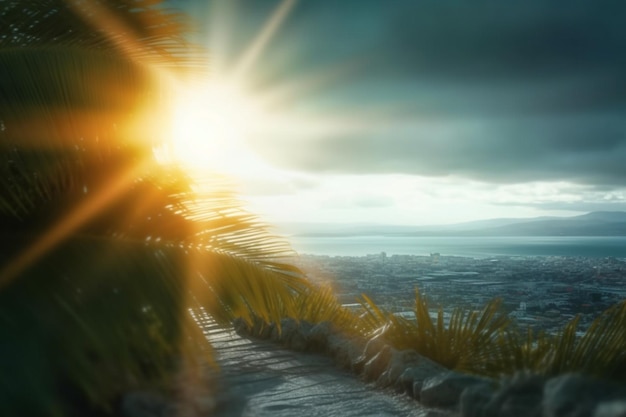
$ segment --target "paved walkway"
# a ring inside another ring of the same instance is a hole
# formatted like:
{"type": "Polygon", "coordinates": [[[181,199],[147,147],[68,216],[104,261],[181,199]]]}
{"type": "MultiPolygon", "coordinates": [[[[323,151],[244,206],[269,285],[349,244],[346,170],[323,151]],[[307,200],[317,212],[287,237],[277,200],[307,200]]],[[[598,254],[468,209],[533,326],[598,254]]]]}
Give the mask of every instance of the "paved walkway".
{"type": "Polygon", "coordinates": [[[427,410],[407,396],[376,388],[361,381],[352,373],[338,369],[330,358],[320,355],[295,352],[280,347],[270,342],[243,338],[232,331],[222,330],[211,324],[207,316],[204,326],[205,332],[215,348],[221,369],[220,382],[222,394],[215,417],[279,417],[296,416],[300,417],[355,416],[402,417],[406,416],[427,417],[442,417],[450,415],[436,410],[427,410]]]}

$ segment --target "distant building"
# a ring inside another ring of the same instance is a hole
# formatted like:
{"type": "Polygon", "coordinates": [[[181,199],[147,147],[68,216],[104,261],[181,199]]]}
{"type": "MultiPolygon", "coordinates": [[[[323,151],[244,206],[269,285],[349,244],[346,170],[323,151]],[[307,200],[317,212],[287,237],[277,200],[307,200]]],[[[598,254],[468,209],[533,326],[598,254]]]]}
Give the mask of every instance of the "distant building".
{"type": "Polygon", "coordinates": [[[510,313],[510,316],[517,318],[523,318],[526,316],[526,312],[527,306],[526,302],[522,301],[519,305],[519,308],[515,310],[510,313]]]}
{"type": "Polygon", "coordinates": [[[434,252],[436,253],[430,253],[430,258],[432,263],[438,263],[440,257],[440,253],[438,252],[434,252]]]}

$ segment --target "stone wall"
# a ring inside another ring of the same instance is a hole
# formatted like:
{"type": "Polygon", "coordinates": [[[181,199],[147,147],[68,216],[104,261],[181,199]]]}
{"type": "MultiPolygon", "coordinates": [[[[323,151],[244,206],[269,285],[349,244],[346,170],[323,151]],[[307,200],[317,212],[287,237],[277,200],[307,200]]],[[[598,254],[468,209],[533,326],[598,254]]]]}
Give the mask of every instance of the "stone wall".
{"type": "Polygon", "coordinates": [[[360,337],[348,337],[335,329],[329,321],[315,324],[283,318],[279,327],[257,320],[250,326],[240,319],[234,322],[235,329],[240,335],[270,340],[292,350],[325,354],[333,358],[338,367],[351,370],[366,382],[410,396],[426,407],[434,407],[466,417],[622,417],[626,417],[626,386],[608,381],[594,379],[580,374],[570,373],[551,378],[525,373],[495,379],[461,373],[447,369],[412,350],[398,350],[387,344],[381,336],[368,339],[360,337]]]}

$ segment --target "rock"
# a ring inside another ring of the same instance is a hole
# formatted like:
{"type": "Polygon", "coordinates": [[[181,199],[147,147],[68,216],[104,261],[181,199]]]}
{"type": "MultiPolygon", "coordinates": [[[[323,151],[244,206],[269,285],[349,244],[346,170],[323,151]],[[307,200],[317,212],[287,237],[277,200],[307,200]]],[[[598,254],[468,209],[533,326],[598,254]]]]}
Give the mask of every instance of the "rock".
{"type": "Polygon", "coordinates": [[[271,340],[279,343],[291,349],[298,351],[303,351],[307,350],[309,342],[309,334],[313,326],[311,323],[304,321],[300,321],[290,318],[285,318],[280,320],[280,329],[276,326],[271,326],[271,340]]]}
{"type": "Polygon", "coordinates": [[[148,391],[137,391],[124,394],[121,401],[121,414],[125,417],[160,417],[173,407],[172,402],[170,401],[160,394],[148,391]]]}
{"type": "Polygon", "coordinates": [[[242,336],[247,337],[254,337],[262,339],[268,339],[271,337],[273,329],[275,325],[272,323],[267,323],[262,319],[258,317],[254,316],[252,319],[252,323],[247,323],[243,318],[239,317],[233,320],[233,326],[236,333],[242,336]]]}
{"type": "Polygon", "coordinates": [[[354,370],[354,364],[360,359],[366,339],[359,337],[349,338],[336,330],[330,322],[321,322],[311,327],[307,335],[307,350],[317,352],[322,352],[333,358],[339,367],[354,370]]]}
{"type": "Polygon", "coordinates": [[[312,324],[306,321],[301,321],[295,332],[291,333],[291,337],[290,337],[285,341],[286,346],[291,349],[297,351],[304,351],[308,349],[309,339],[309,334],[313,326],[312,324]]]}
{"type": "Polygon", "coordinates": [[[261,318],[254,316],[252,319],[252,325],[249,330],[250,334],[254,337],[261,338],[261,334],[263,330],[267,325],[261,318]]]}
{"type": "Polygon", "coordinates": [[[274,327],[271,333],[271,340],[282,344],[286,345],[291,338],[298,332],[299,327],[299,323],[295,319],[289,318],[285,318],[280,320],[280,329],[278,325],[274,327]]]}
{"type": "Polygon", "coordinates": [[[334,359],[336,364],[341,368],[356,371],[355,365],[360,357],[364,344],[364,339],[354,338],[348,338],[342,335],[336,334],[332,334],[328,340],[327,353],[334,359]]]}
{"type": "Polygon", "coordinates": [[[411,396],[417,400],[420,401],[421,388],[422,389],[423,388],[424,380],[414,380],[412,384],[410,392],[410,396],[411,396]]]}
{"type": "Polygon", "coordinates": [[[431,377],[425,380],[419,394],[419,401],[426,406],[439,407],[458,406],[462,392],[471,386],[492,383],[488,379],[452,371],[451,371],[431,377]]]}
{"type": "Polygon", "coordinates": [[[261,324],[258,325],[255,330],[256,332],[255,336],[256,336],[262,339],[269,339],[271,336],[274,329],[275,325],[274,323],[266,323],[261,321],[261,324]]]}
{"type": "Polygon", "coordinates": [[[396,382],[407,368],[418,365],[422,357],[415,350],[406,350],[398,351],[394,349],[392,352],[387,369],[380,376],[377,381],[377,385],[382,387],[395,386],[396,382]]]}
{"type": "Polygon", "coordinates": [[[354,365],[358,368],[363,368],[368,361],[369,361],[383,349],[387,345],[382,334],[380,334],[370,339],[366,343],[362,353],[354,365]]]}
{"type": "Polygon", "coordinates": [[[579,374],[571,373],[556,377],[548,381],[544,389],[544,414],[549,417],[589,415],[600,403],[626,399],[626,387],[612,382],[599,380],[579,374]]]}
{"type": "Polygon", "coordinates": [[[240,335],[245,337],[250,335],[250,329],[248,325],[244,319],[240,317],[233,319],[233,327],[236,333],[240,335]]]}
{"type": "Polygon", "coordinates": [[[544,391],[544,417],[577,417],[590,416],[599,405],[601,403],[616,400],[623,400],[626,396],[626,387],[606,381],[602,381],[575,373],[569,373],[551,379],[545,384],[544,391]]]}
{"type": "Polygon", "coordinates": [[[328,345],[329,336],[334,335],[333,325],[330,322],[326,321],[318,323],[311,328],[309,332],[307,342],[308,346],[308,350],[315,352],[326,352],[328,345]]]}
{"type": "Polygon", "coordinates": [[[369,382],[377,380],[380,376],[386,369],[392,356],[392,351],[395,350],[386,344],[382,349],[363,365],[363,376],[365,380],[369,382]]]}
{"type": "Polygon", "coordinates": [[[609,401],[598,404],[592,417],[626,417],[626,399],[616,401],[609,401]]]}
{"type": "Polygon", "coordinates": [[[424,381],[429,378],[433,377],[437,375],[447,373],[449,370],[443,366],[435,362],[424,356],[420,356],[419,363],[406,369],[397,380],[401,383],[408,394],[419,400],[419,395],[424,381]]]}
{"type": "Polygon", "coordinates": [[[492,399],[495,390],[493,386],[486,384],[480,384],[471,386],[465,389],[461,394],[459,404],[460,402],[460,411],[461,417],[479,417],[483,416],[483,411],[487,403],[492,399]]]}
{"type": "Polygon", "coordinates": [[[350,349],[346,352],[349,354],[351,362],[350,367],[351,371],[357,374],[361,374],[363,371],[363,366],[366,364],[363,361],[363,353],[369,341],[367,338],[359,336],[351,338],[348,339],[351,345],[350,349]]]}
{"type": "Polygon", "coordinates": [[[477,412],[479,407],[483,406],[482,416],[489,417],[503,416],[538,417],[542,416],[542,401],[545,377],[536,374],[518,373],[512,377],[502,382],[500,387],[486,404],[479,404],[467,405],[468,411],[477,412]]]}

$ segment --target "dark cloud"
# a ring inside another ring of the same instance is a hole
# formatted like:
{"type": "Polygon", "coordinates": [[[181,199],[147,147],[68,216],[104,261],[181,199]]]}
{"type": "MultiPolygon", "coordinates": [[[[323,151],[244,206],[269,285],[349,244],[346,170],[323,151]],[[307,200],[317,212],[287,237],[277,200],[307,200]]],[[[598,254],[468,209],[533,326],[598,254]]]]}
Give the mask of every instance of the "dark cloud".
{"type": "MultiPolygon", "coordinates": [[[[457,176],[498,183],[514,183],[545,180],[562,180],[612,189],[626,183],[626,14],[626,3],[622,0],[536,0],[514,1],[488,0],[394,0],[301,0],[275,39],[259,61],[255,74],[267,87],[351,62],[359,62],[358,70],[328,86],[299,98],[322,115],[358,114],[360,109],[378,106],[394,109],[386,125],[353,133],[331,134],[312,141],[290,133],[288,138],[277,137],[258,146],[259,152],[274,163],[312,172],[356,173],[404,173],[431,176],[457,176]]],[[[242,48],[252,37],[279,1],[236,1],[242,48]]]]}
{"type": "Polygon", "coordinates": [[[615,1],[572,1],[564,5],[562,1],[550,0],[515,2],[504,2],[492,0],[480,0],[475,2],[455,1],[425,2],[407,2],[405,13],[398,13],[391,23],[390,47],[397,59],[392,68],[401,70],[438,73],[444,76],[475,78],[556,77],[569,73],[607,72],[618,76],[624,68],[626,57],[620,51],[626,46],[623,28],[623,19],[626,14],[626,3],[615,1]]]}
{"type": "Polygon", "coordinates": [[[626,184],[626,126],[619,115],[612,116],[564,117],[532,117],[491,120],[487,118],[480,119],[444,120],[373,129],[367,132],[318,140],[276,139],[271,143],[266,142],[257,151],[269,159],[294,169],[336,173],[405,173],[426,176],[456,176],[497,183],[515,183],[531,181],[570,181],[578,183],[611,186],[626,184]]]}
{"type": "Polygon", "coordinates": [[[349,135],[330,135],[316,142],[289,138],[275,147],[268,145],[261,151],[276,161],[289,161],[293,168],[340,173],[406,173],[431,176],[453,175],[497,183],[511,183],[541,180],[560,180],[607,186],[626,184],[626,69],[626,3],[621,1],[573,1],[539,0],[519,2],[503,2],[494,0],[421,2],[412,0],[391,2],[346,2],[340,7],[334,2],[306,3],[309,15],[301,14],[298,19],[312,21],[334,9],[336,16],[323,31],[310,28],[308,40],[303,38],[302,49],[312,44],[320,54],[311,56],[311,66],[318,57],[336,56],[342,51],[353,56],[378,53],[362,71],[343,83],[331,94],[344,103],[347,113],[373,102],[392,105],[405,114],[405,121],[391,121],[386,127],[349,135]],[[432,122],[419,122],[431,116],[432,122]]]}

